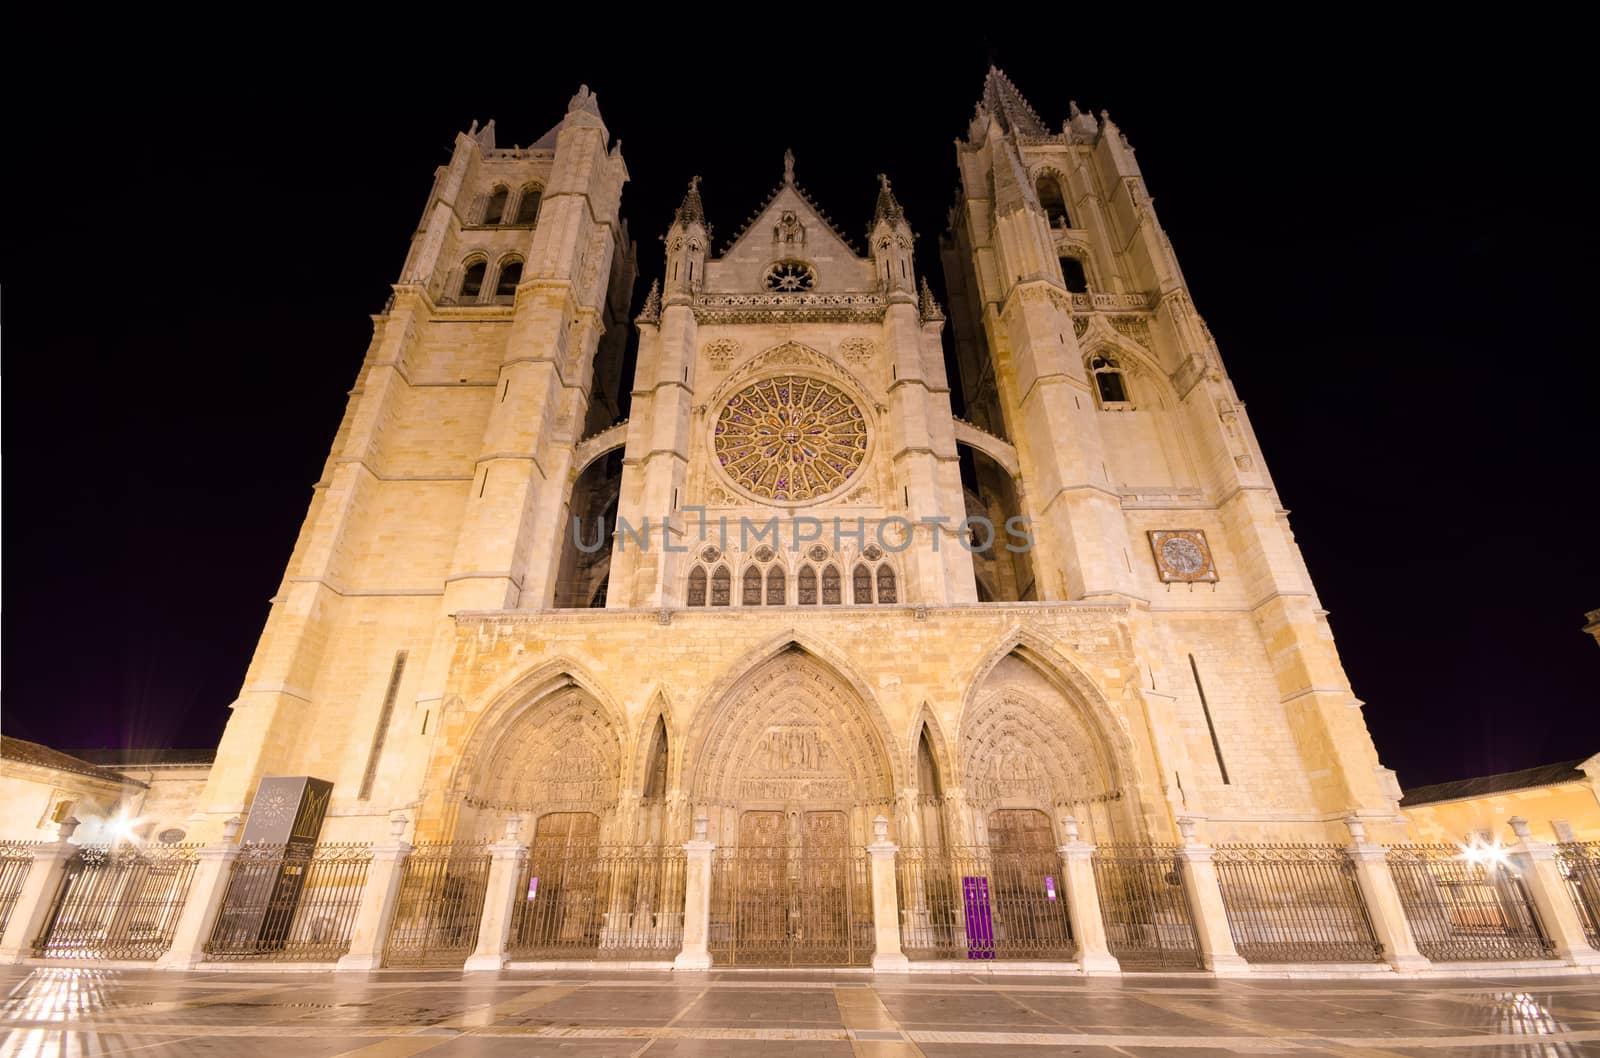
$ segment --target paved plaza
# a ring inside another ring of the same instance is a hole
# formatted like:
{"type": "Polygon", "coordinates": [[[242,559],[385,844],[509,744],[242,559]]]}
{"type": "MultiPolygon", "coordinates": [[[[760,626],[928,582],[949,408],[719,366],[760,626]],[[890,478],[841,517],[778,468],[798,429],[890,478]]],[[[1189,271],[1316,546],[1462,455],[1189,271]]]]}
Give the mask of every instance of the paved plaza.
{"type": "Polygon", "coordinates": [[[1439,1056],[1600,1055],[1600,978],[1569,977],[1319,981],[1141,977],[1091,979],[1011,976],[721,972],[625,975],[613,972],[389,972],[367,975],[316,973],[197,973],[65,968],[5,969],[5,1026],[0,1058],[75,1058],[80,1055],[325,1058],[460,1058],[471,1055],[515,1058],[949,1058],[1072,1058],[1251,1055],[1439,1056]]]}

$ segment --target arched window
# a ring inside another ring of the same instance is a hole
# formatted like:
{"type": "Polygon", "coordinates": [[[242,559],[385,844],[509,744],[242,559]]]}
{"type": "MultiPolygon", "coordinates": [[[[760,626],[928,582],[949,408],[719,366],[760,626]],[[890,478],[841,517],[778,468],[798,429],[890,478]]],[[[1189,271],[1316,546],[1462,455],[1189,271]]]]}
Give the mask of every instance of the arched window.
{"type": "Polygon", "coordinates": [[[872,579],[872,573],[865,564],[858,563],[854,569],[852,579],[852,601],[856,604],[869,604],[873,602],[872,579]]]}
{"type": "Polygon", "coordinates": [[[494,188],[487,202],[482,223],[486,225],[498,225],[502,223],[508,196],[508,190],[503,186],[494,188]]]}
{"type": "Polygon", "coordinates": [[[689,575],[686,602],[687,607],[706,606],[707,590],[707,573],[702,567],[696,566],[689,575]]]}
{"type": "Polygon", "coordinates": [[[774,566],[768,570],[766,577],[766,604],[770,606],[777,605],[784,605],[786,601],[786,580],[784,572],[781,567],[774,566]]]}
{"type": "Polygon", "coordinates": [[[801,569],[798,579],[798,603],[802,605],[812,605],[817,603],[817,578],[815,570],[808,566],[801,569]]]}
{"type": "Polygon", "coordinates": [[[710,606],[729,606],[731,602],[731,576],[726,566],[718,566],[714,572],[711,579],[710,606]]]}
{"type": "Polygon", "coordinates": [[[747,606],[758,606],[762,604],[762,596],[763,582],[760,570],[754,566],[750,566],[742,577],[742,585],[741,604],[747,606]]]}
{"type": "Polygon", "coordinates": [[[1053,174],[1046,173],[1039,176],[1036,183],[1036,190],[1040,205],[1052,227],[1058,226],[1068,228],[1072,227],[1067,211],[1065,201],[1060,184],[1053,174]]]}
{"type": "Polygon", "coordinates": [[[463,275],[460,295],[462,299],[473,299],[479,296],[484,285],[487,262],[480,259],[468,264],[463,275]]]}
{"type": "Polygon", "coordinates": [[[542,196],[541,189],[536,185],[531,185],[523,189],[515,219],[515,224],[527,224],[531,225],[536,223],[542,196]]]}
{"type": "Polygon", "coordinates": [[[897,603],[897,586],[894,571],[885,563],[877,568],[877,602],[882,603],[897,603]]]}
{"type": "Polygon", "coordinates": [[[514,296],[522,277],[523,264],[521,260],[514,259],[505,263],[501,267],[496,288],[496,295],[504,297],[514,296]]]}
{"type": "Polygon", "coordinates": [[[1120,365],[1115,359],[1102,355],[1097,355],[1090,361],[1090,368],[1096,387],[1097,393],[1102,404],[1129,402],[1128,392],[1120,365]]]}
{"type": "Polygon", "coordinates": [[[827,605],[838,605],[842,601],[841,578],[838,569],[832,565],[824,567],[821,578],[822,588],[822,604],[827,605]]]}
{"type": "Polygon", "coordinates": [[[1088,293],[1088,281],[1083,262],[1076,257],[1064,256],[1059,259],[1065,284],[1069,291],[1075,293],[1088,293]]]}

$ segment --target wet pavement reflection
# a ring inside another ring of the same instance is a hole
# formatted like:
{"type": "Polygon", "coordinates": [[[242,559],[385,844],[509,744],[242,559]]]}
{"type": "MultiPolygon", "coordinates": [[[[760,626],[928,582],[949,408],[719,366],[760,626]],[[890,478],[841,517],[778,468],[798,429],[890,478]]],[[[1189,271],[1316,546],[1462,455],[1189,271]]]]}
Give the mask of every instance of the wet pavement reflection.
{"type": "Polygon", "coordinates": [[[828,1058],[833,1055],[878,1058],[1043,1058],[1047,1055],[1204,1058],[1229,1054],[1383,1056],[1600,1055],[1600,977],[1379,980],[1217,980],[1179,977],[1065,978],[1030,976],[687,973],[409,971],[355,975],[312,972],[187,974],[71,967],[18,967],[0,970],[0,1058],[71,1058],[121,1055],[247,1058],[463,1058],[467,1055],[581,1058],[828,1058]]]}

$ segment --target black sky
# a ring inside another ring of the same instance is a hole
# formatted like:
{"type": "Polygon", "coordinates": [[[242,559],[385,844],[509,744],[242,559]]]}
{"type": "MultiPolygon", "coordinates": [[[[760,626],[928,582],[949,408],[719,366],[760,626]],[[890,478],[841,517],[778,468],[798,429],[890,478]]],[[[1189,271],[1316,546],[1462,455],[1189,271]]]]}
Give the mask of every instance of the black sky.
{"type": "Polygon", "coordinates": [[[919,232],[918,264],[942,290],[935,249],[954,186],[954,150],[993,59],[1055,126],[1072,100],[1110,112],[1130,138],[1195,297],[1252,418],[1382,756],[1408,786],[1600,752],[1600,646],[1580,632],[1586,610],[1600,607],[1595,453],[1600,385],[1593,340],[1578,325],[1593,273],[1581,82],[1562,56],[1522,53],[1510,37],[1334,39],[1301,29],[1268,47],[1182,40],[1152,53],[1139,35],[1110,26],[1039,32],[1040,45],[973,34],[935,47],[870,47],[859,27],[823,45],[755,29],[746,60],[699,37],[661,53],[650,38],[590,53],[552,37],[497,54],[424,39],[403,47],[295,48],[197,61],[176,49],[78,52],[58,72],[84,95],[58,114],[16,83],[6,93],[4,288],[4,730],[59,746],[214,745],[239,685],[390,282],[455,131],[494,116],[502,144],[529,143],[557,121],[579,82],[590,83],[632,172],[623,203],[647,281],[660,272],[660,236],[689,176],[698,172],[719,248],[780,179],[783,149],[796,151],[800,181],[858,243],[885,171],[919,232]],[[461,76],[415,76],[416,63],[461,69],[461,76]]]}

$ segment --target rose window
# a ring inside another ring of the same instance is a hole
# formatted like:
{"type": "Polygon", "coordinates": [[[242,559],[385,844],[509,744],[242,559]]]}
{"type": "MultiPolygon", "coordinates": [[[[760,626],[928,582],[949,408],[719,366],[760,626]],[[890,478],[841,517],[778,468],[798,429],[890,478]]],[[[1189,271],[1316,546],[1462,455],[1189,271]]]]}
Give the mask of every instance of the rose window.
{"type": "Polygon", "coordinates": [[[801,292],[813,289],[817,276],[811,266],[801,261],[787,260],[774,263],[768,268],[763,279],[766,290],[783,293],[801,292]]]}
{"type": "Polygon", "coordinates": [[[720,412],[714,429],[713,446],[717,462],[737,485],[762,498],[791,502],[823,497],[841,488],[860,467],[866,454],[867,434],[864,416],[854,401],[836,386],[804,376],[781,376],[754,383],[733,396],[720,412]]]}

